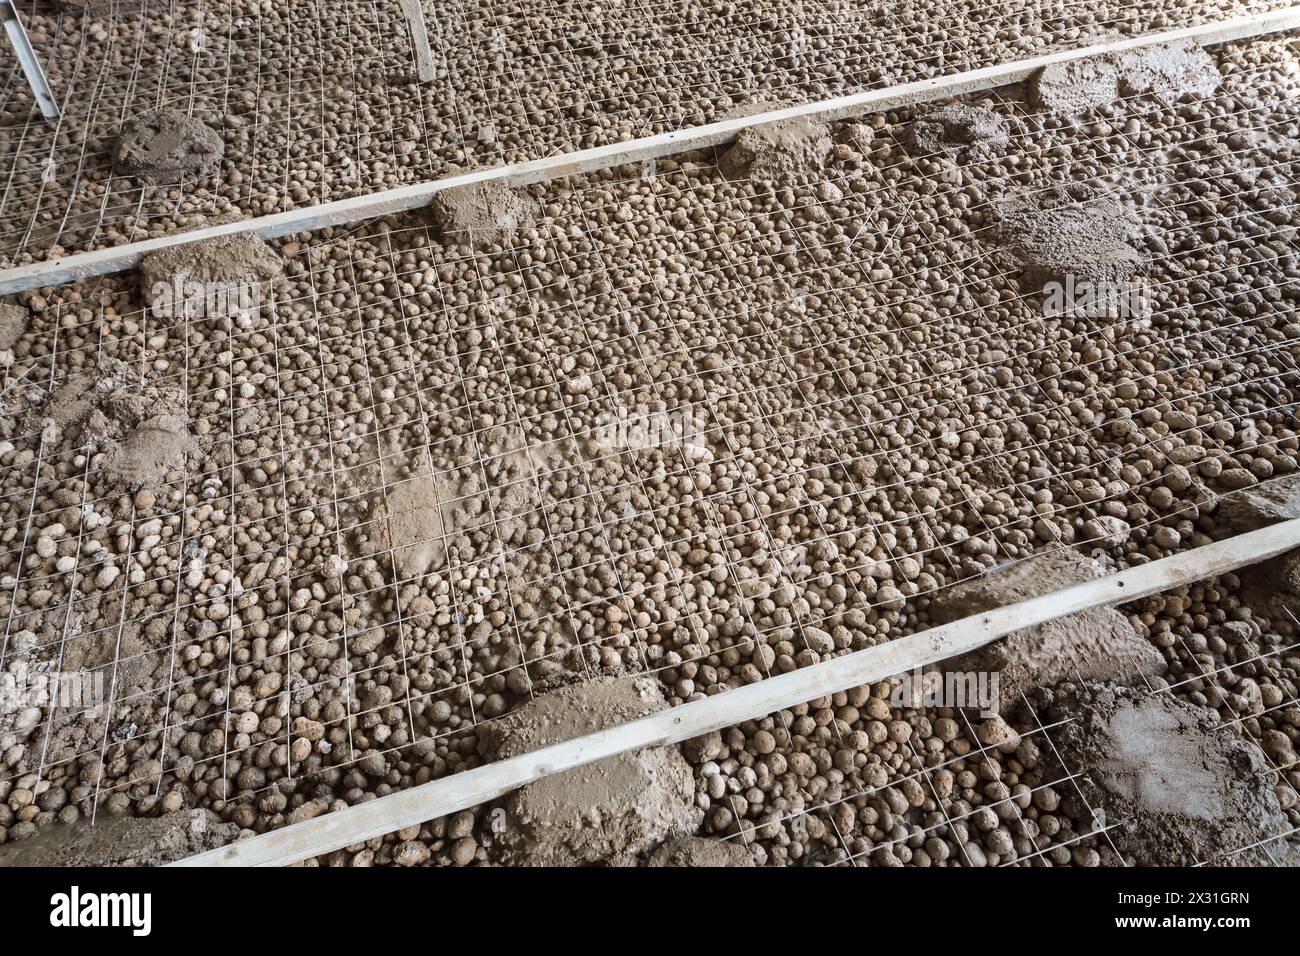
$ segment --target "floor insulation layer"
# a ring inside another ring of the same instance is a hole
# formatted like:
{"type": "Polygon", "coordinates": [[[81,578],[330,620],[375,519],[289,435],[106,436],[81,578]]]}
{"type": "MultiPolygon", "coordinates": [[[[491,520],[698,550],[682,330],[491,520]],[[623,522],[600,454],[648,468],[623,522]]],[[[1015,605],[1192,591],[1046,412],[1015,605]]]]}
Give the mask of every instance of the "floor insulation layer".
{"type": "MultiPolygon", "coordinates": [[[[1193,54],[1178,82],[1063,112],[1043,98],[1092,95],[1071,76],[1055,89],[1001,88],[949,112],[885,113],[825,128],[806,122],[703,152],[311,234],[181,253],[255,278],[252,297],[178,314],[169,276],[196,274],[194,263],[164,257],[131,274],[35,293],[3,306],[0,531],[1,672],[100,674],[99,698],[8,710],[0,720],[0,833],[19,838],[56,821],[206,808],[240,829],[263,830],[468,767],[492,755],[486,726],[573,679],[644,673],[670,706],[906,634],[957,613],[953,594],[993,567],[1053,553],[1075,555],[1093,573],[1149,561],[1239,530],[1267,510],[1259,482],[1294,479],[1300,454],[1295,162],[1300,126],[1296,38],[1282,36],[1193,54]],[[1103,308],[1057,309],[1053,289],[1117,272],[1139,278],[1103,308]]],[[[1085,688],[1043,701],[1026,692],[1012,729],[983,730],[848,694],[733,730],[694,764],[708,831],[762,847],[761,861],[853,863],[901,842],[893,826],[952,829],[968,810],[994,830],[1007,799],[968,757],[971,735],[1072,733],[1060,721],[1099,708],[1127,734],[1191,718],[1162,711],[1174,697],[1210,705],[1232,732],[1261,743],[1272,840],[1296,825],[1292,741],[1297,731],[1295,621],[1277,607],[1244,612],[1249,581],[1234,576],[1130,609],[1123,616],[1152,660],[1137,683],[1157,704],[1098,703],[1085,688]],[[926,810],[914,791],[954,760],[967,760],[951,782],[967,810],[926,810]],[[907,805],[871,808],[889,783],[907,805]]],[[[980,844],[984,861],[1112,862],[1140,851],[1107,846],[1082,787],[1052,825],[1042,846],[1013,834],[980,844]]],[[[455,839],[443,828],[356,852],[425,862],[489,859],[485,813],[455,839]]],[[[1031,790],[1074,779],[1037,739],[1044,762],[1031,790]]],[[[1236,830],[1189,853],[1205,859],[1248,844],[1236,830]]],[[[1018,779],[1033,770],[1018,742],[998,758],[1018,779]]],[[[926,856],[975,857],[958,837],[926,856]]],[[[1042,567],[1008,594],[1052,580],[1042,567]]],[[[1083,736],[1071,753],[1100,752],[1083,736]]]]}

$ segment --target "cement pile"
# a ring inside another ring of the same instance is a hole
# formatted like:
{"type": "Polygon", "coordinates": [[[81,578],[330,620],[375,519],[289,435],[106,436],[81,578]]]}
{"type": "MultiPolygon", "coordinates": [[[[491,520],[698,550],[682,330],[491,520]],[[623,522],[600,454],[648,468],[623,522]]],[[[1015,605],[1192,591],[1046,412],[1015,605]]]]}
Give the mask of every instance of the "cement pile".
{"type": "Polygon", "coordinates": [[[742,131],[734,143],[719,159],[719,165],[724,175],[731,179],[751,179],[763,182],[780,182],[795,178],[813,176],[821,170],[832,148],[832,140],[829,128],[817,120],[802,117],[750,127],[742,131]]]}
{"type": "MultiPolygon", "coordinates": [[[[164,249],[145,255],[138,267],[143,300],[159,318],[185,319],[189,318],[228,319],[263,308],[270,285],[284,272],[285,258],[252,233],[234,233],[164,249]]],[[[218,217],[210,225],[233,221],[228,217],[218,217]]]]}
{"type": "Polygon", "coordinates": [[[225,145],[220,135],[197,119],[173,108],[166,107],[125,122],[114,150],[114,165],[119,172],[136,177],[147,184],[165,184],[187,177],[196,177],[208,174],[218,166],[224,154],[225,145]]]}
{"type": "MultiPolygon", "coordinates": [[[[1023,693],[1076,678],[1141,686],[1144,678],[1160,674],[1165,663],[1157,648],[1136,634],[1126,615],[1114,609],[1101,606],[1018,631],[992,644],[946,663],[945,670],[997,673],[1003,713],[1019,705],[1023,693]]],[[[997,568],[976,579],[955,586],[937,598],[930,613],[938,624],[1047,594],[1102,575],[1103,569],[1074,550],[1065,549],[1034,557],[1016,564],[997,568]]]]}
{"type": "Polygon", "coordinates": [[[40,425],[52,439],[73,443],[93,442],[101,452],[96,470],[116,488],[153,488],[167,479],[168,473],[200,448],[190,433],[181,391],[175,386],[139,382],[139,373],[116,359],[102,359],[96,371],[74,375],[56,387],[39,414],[40,425]]]}
{"type": "Polygon", "coordinates": [[[929,153],[970,148],[991,148],[1004,145],[1008,142],[1009,130],[1007,120],[995,110],[963,103],[951,103],[932,109],[913,121],[909,134],[913,149],[921,153],[929,153]]]}
{"type": "Polygon", "coordinates": [[[1300,475],[1281,477],[1255,484],[1253,478],[1247,473],[1247,487],[1224,496],[1218,501],[1214,514],[1215,524],[1225,535],[1243,533],[1282,521],[1300,518],[1300,475]]]}
{"type": "Polygon", "coordinates": [[[740,841],[726,841],[701,837],[685,837],[669,841],[651,853],[645,865],[652,867],[706,867],[710,868],[733,867],[749,868],[756,866],[753,858],[740,841]]]}
{"type": "Polygon", "coordinates": [[[1214,62],[1195,41],[1181,41],[1053,64],[1036,74],[1030,84],[1030,98],[1036,105],[1061,112],[1074,113],[1115,105],[1126,97],[1149,95],[1164,103],[1173,103],[1184,97],[1204,97],[1212,95],[1218,88],[1222,79],[1214,62]]]}
{"type": "Polygon", "coordinates": [[[540,213],[538,202],[526,191],[512,188],[502,181],[494,180],[442,190],[436,194],[432,206],[434,222],[444,236],[454,241],[469,243],[503,243],[534,222],[540,213]]]}
{"type": "Polygon", "coordinates": [[[1105,289],[1122,290],[1147,263],[1147,256],[1136,247],[1142,231],[1127,210],[1114,199],[1096,196],[1091,187],[1076,183],[1067,186],[1015,193],[994,203],[998,239],[1024,274],[1025,284],[1036,289],[1051,283],[1078,285],[1085,283],[1105,289]]]}
{"type": "MultiPolygon", "coordinates": [[[[531,783],[507,798],[508,821],[500,838],[504,858],[510,863],[530,865],[575,865],[620,862],[644,852],[667,839],[695,832],[703,813],[695,805],[691,769],[674,746],[624,754],[531,783]]],[[[485,728],[480,748],[489,757],[501,759],[557,743],[662,710],[666,705],[656,682],[645,678],[602,677],[550,691],[485,728]]]]}
{"type": "Polygon", "coordinates": [[[1085,800],[1113,826],[1108,835],[1127,862],[1138,866],[1241,865],[1269,865],[1270,858],[1261,843],[1290,830],[1274,792],[1266,759],[1259,748],[1219,725],[1212,713],[1173,697],[1097,685],[1071,684],[1043,694],[1034,701],[1050,720],[1074,718],[1060,728],[1057,749],[1071,771],[1085,774],[1078,780],[1085,800]]]}

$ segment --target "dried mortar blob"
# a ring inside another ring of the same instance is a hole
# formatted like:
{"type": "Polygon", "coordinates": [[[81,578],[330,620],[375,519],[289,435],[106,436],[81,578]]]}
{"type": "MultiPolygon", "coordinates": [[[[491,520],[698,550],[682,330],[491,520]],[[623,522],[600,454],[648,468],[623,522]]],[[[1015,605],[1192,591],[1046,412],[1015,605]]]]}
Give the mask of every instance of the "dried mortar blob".
{"type": "Polygon", "coordinates": [[[1112,104],[1119,98],[1119,73],[1117,65],[1110,56],[1103,55],[1078,59],[1049,65],[1033,76],[1029,83],[1029,100],[1035,106],[1065,113],[1077,113],[1112,104]]]}
{"type": "Polygon", "coordinates": [[[1119,73],[1121,96],[1151,95],[1169,106],[1186,96],[1197,97],[1212,96],[1223,80],[1214,61],[1196,41],[1186,40],[1168,44],[1159,44],[1127,51],[1119,56],[1121,66],[1119,73]]]}
{"type": "Polygon", "coordinates": [[[36,837],[0,845],[0,867],[51,867],[156,866],[176,861],[230,843],[239,832],[239,827],[206,810],[193,810],[152,818],[101,816],[93,825],[87,820],[71,824],[59,824],[42,829],[36,837]]]}
{"type": "Polygon", "coordinates": [[[1166,104],[1174,103],[1184,96],[1206,97],[1216,92],[1222,78],[1210,56],[1194,41],[1181,41],[1052,64],[1037,73],[1029,83],[1030,100],[1034,105],[1061,112],[1074,113],[1111,105],[1123,97],[1149,95],[1166,104]]]}
{"type": "Polygon", "coordinates": [[[666,842],[650,854],[645,865],[652,867],[753,867],[757,865],[742,841],[693,836],[689,836],[666,842]]]}
{"type": "Polygon", "coordinates": [[[0,299],[0,364],[8,364],[14,360],[13,350],[27,329],[30,318],[30,312],[20,303],[0,299]]]}
{"type": "Polygon", "coordinates": [[[764,182],[776,182],[819,175],[834,146],[828,125],[810,118],[800,117],[750,127],[742,131],[734,143],[719,159],[719,167],[726,178],[735,180],[747,178],[764,182]]]}
{"type": "Polygon", "coordinates": [[[1009,125],[1005,117],[994,109],[962,103],[950,103],[931,110],[915,120],[910,127],[909,138],[913,149],[921,153],[930,153],[967,148],[986,148],[1005,145],[1009,138],[1009,125]]]}
{"type": "Polygon", "coordinates": [[[512,188],[502,180],[490,180],[442,190],[435,195],[432,205],[434,221],[443,236],[458,242],[503,244],[521,230],[533,224],[541,214],[540,204],[527,191],[512,188]]]}
{"type": "MultiPolygon", "coordinates": [[[[1255,615],[1262,615],[1279,631],[1293,633],[1293,625],[1300,617],[1300,551],[1292,551],[1264,562],[1241,569],[1237,574],[1240,579],[1243,599],[1255,615]]],[[[1249,639],[1255,635],[1249,633],[1248,622],[1233,622],[1234,627],[1244,627],[1247,633],[1238,636],[1249,639]]],[[[1241,643],[1236,638],[1231,643],[1241,643]]]]}
{"type": "Polygon", "coordinates": [[[1133,245],[1141,239],[1142,229],[1125,207],[1115,200],[1096,196],[1087,184],[1071,183],[1063,187],[1029,190],[1003,197],[992,204],[997,240],[1023,274],[1023,280],[1035,290],[1054,282],[1068,288],[1084,288],[1083,284],[1118,295],[1128,290],[1131,279],[1148,264],[1147,256],[1133,245]]]}
{"type": "Polygon", "coordinates": [[[390,486],[386,493],[381,493],[374,519],[365,527],[375,539],[362,542],[362,553],[381,554],[392,552],[398,576],[402,579],[418,577],[445,566],[448,539],[457,527],[460,510],[457,491],[448,479],[440,475],[422,475],[390,486]]]}
{"type": "Polygon", "coordinates": [[[1114,825],[1107,835],[1128,863],[1141,866],[1238,865],[1271,865],[1265,842],[1290,830],[1271,781],[1277,779],[1260,749],[1220,722],[1216,714],[1169,694],[1097,684],[1070,683],[1030,695],[1030,703],[1044,723],[1062,721],[1052,732],[1055,751],[1066,764],[1058,772],[1081,774],[1076,780],[1085,801],[1102,815],[1093,821],[1096,826],[1114,825]]]}
{"type": "Polygon", "coordinates": [[[88,443],[96,444],[102,454],[95,469],[116,488],[154,488],[166,480],[169,471],[201,450],[189,431],[183,392],[179,386],[140,382],[138,372],[119,360],[105,358],[95,370],[74,375],[57,386],[46,401],[35,424],[52,441],[63,441],[73,447],[88,443]]]}
{"type": "MultiPolygon", "coordinates": [[[[276,250],[253,233],[233,233],[159,250],[144,257],[138,265],[142,298],[155,317],[185,319],[207,318],[216,321],[239,318],[248,321],[265,307],[268,293],[284,270],[285,260],[276,250]]],[[[211,225],[237,221],[238,217],[218,217],[211,225]]]]}
{"type": "MultiPolygon", "coordinates": [[[[505,862],[529,865],[575,865],[624,862],[628,856],[641,854],[665,840],[696,832],[704,816],[696,804],[692,770],[675,746],[629,752],[530,783],[506,799],[508,819],[498,841],[505,862]]],[[[480,751],[487,759],[503,759],[614,726],[663,710],[667,705],[657,682],[649,678],[608,676],[573,684],[539,695],[519,709],[481,728],[480,751]]]]}
{"type": "Polygon", "coordinates": [[[114,165],[119,172],[134,176],[149,184],[162,184],[174,182],[186,176],[200,176],[213,170],[220,162],[224,153],[224,143],[220,134],[198,120],[174,108],[165,107],[125,122],[114,150],[114,165]]]}
{"type": "MultiPolygon", "coordinates": [[[[1000,640],[945,663],[945,671],[997,674],[1000,709],[1004,714],[1019,704],[1022,693],[1075,678],[1135,685],[1164,671],[1164,660],[1157,648],[1136,633],[1126,615],[1110,607],[1097,607],[1017,631],[1000,640]]],[[[935,623],[944,623],[1049,593],[1104,575],[1097,563],[1067,548],[995,568],[981,576],[958,584],[937,595],[930,608],[935,623]]]]}
{"type": "Polygon", "coordinates": [[[1217,531],[1226,536],[1255,530],[1278,522],[1300,518],[1300,474],[1273,478],[1256,484],[1252,481],[1246,482],[1248,486],[1224,495],[1218,501],[1213,515],[1217,531]]]}
{"type": "Polygon", "coordinates": [[[164,414],[143,419],[119,440],[110,443],[103,469],[105,476],[116,486],[126,488],[154,487],[162,482],[171,468],[183,462],[186,456],[198,450],[189,432],[184,416],[164,414]]]}
{"type": "MultiPolygon", "coordinates": [[[[102,437],[106,426],[102,410],[115,394],[128,392],[133,384],[139,384],[139,375],[132,367],[119,360],[105,357],[93,369],[70,376],[57,383],[40,409],[40,419],[32,424],[35,429],[54,427],[61,435],[66,429],[84,427],[91,429],[91,439],[102,437]]],[[[154,391],[142,392],[142,398],[146,399],[164,396],[154,391]]],[[[176,392],[167,388],[165,397],[175,397],[176,392]]]]}

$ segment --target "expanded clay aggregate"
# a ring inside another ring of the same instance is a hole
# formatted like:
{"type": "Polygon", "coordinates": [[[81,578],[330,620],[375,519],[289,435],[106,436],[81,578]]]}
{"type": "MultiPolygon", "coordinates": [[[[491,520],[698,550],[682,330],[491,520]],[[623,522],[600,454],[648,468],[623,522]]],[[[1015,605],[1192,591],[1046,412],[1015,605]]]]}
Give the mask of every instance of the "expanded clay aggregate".
{"type": "Polygon", "coordinates": [[[265,215],[446,176],[460,170],[528,160],[708,123],[758,101],[808,101],[944,75],[1121,36],[1130,36],[1285,7],[1283,2],[1228,0],[1069,2],[858,4],[808,2],[673,4],[620,0],[591,3],[473,0],[423,5],[436,77],[421,84],[401,0],[256,0],[143,2],[118,0],[88,6],[32,0],[19,5],[63,112],[57,124],[43,121],[8,46],[0,48],[0,161],[8,171],[0,188],[0,267],[192,229],[225,212],[265,215]],[[215,162],[182,176],[168,164],[147,183],[114,158],[122,134],[159,109],[184,115],[219,139],[215,162]]]}
{"type": "MultiPolygon", "coordinates": [[[[699,836],[666,841],[661,850],[642,856],[638,865],[932,866],[1127,866],[1136,865],[1295,866],[1300,859],[1300,804],[1295,749],[1300,645],[1295,644],[1294,617],[1263,617],[1239,595],[1254,571],[1211,579],[1128,607],[1131,625],[1163,650],[1165,672],[1130,689],[1069,681],[1051,692],[1004,700],[1011,719],[981,716],[971,709],[908,706],[893,680],[828,696],[688,742],[681,750],[695,770],[695,808],[706,812],[699,836]],[[1143,726],[1126,741],[1141,748],[1132,778],[1161,793],[1155,807],[1115,799],[1094,781],[1111,772],[1107,755],[1081,727],[1110,716],[1116,694],[1145,709],[1203,723],[1201,731],[1181,738],[1160,722],[1143,726]],[[1239,756],[1227,767],[1203,756],[1216,751],[1239,756]]],[[[503,853],[515,826],[503,801],[457,813],[307,862],[319,866],[458,865],[514,862],[503,853]]],[[[637,865],[638,861],[611,855],[608,865],[637,865]]]]}
{"type": "MultiPolygon", "coordinates": [[[[1075,119],[1036,111],[1012,88],[975,100],[1007,117],[1008,141],[991,149],[913,153],[903,110],[832,127],[830,153],[817,176],[769,182],[722,176],[712,151],[532,188],[539,219],[504,244],[444,240],[426,212],[292,238],[278,246],[286,265],[261,313],[239,320],[176,320],[141,310],[138,279],[122,277],[22,296],[28,316],[6,371],[0,571],[7,621],[0,666],[99,667],[113,703],[99,710],[21,710],[0,733],[4,839],[24,841],[55,822],[207,809],[249,831],[279,826],[476,764],[479,725],[533,698],[538,683],[625,671],[654,673],[670,705],[924,628],[945,586],[1052,548],[1079,547],[1111,569],[1157,558],[1236,530],[1215,518],[1218,497],[1296,474],[1293,162],[1298,126],[1294,39],[1235,44],[1210,53],[1225,79],[1216,95],[1168,103],[1138,96],[1075,119]],[[1073,184],[1076,203],[1111,198],[1137,219],[1150,309],[1127,317],[1044,317],[1042,299],[999,254],[993,200],[1012,193],[1053,193],[1073,184]],[[134,489],[103,468],[179,393],[186,450],[134,489]]],[[[906,777],[908,735],[884,721],[868,690],[771,725],[737,730],[764,758],[809,736],[828,708],[867,708],[896,746],[869,774],[835,780],[816,758],[805,803],[906,777]]],[[[719,749],[701,793],[746,797],[706,805],[708,833],[779,841],[759,769],[728,766],[719,749]]],[[[1247,661],[1228,647],[1295,639],[1284,615],[1234,644],[1169,610],[1165,626],[1143,620],[1176,676],[1247,661]]],[[[1277,653],[1260,723],[1258,738],[1282,756],[1295,735],[1295,657],[1277,653]]],[[[474,814],[449,847],[430,848],[464,818],[404,837],[408,862],[487,860],[474,814]]],[[[845,863],[878,852],[879,807],[810,859],[845,863]]],[[[1093,826],[1067,811],[1066,862],[1109,862],[1093,826]]],[[[985,859],[1050,859],[1009,832],[980,849],[985,859]]],[[[1279,813],[1293,810],[1294,770],[1277,770],[1279,813]]],[[[1214,706],[1218,683],[1193,675],[1186,686],[1214,706]]],[[[762,862],[801,860],[800,851],[765,849],[762,862]]],[[[977,861],[960,837],[948,856],[977,861]]]]}

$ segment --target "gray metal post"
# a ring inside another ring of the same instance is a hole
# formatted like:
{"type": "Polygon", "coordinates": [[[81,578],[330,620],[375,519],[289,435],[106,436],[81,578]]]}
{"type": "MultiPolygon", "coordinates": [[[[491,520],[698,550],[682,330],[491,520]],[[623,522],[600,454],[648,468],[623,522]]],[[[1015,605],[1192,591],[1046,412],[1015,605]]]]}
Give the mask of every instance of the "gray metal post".
{"type": "Polygon", "coordinates": [[[5,30],[13,47],[43,116],[48,120],[57,120],[60,116],[59,108],[28,36],[19,17],[13,0],[0,0],[0,16],[4,21],[5,30]]]}

